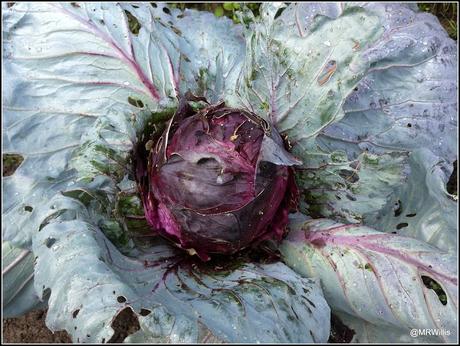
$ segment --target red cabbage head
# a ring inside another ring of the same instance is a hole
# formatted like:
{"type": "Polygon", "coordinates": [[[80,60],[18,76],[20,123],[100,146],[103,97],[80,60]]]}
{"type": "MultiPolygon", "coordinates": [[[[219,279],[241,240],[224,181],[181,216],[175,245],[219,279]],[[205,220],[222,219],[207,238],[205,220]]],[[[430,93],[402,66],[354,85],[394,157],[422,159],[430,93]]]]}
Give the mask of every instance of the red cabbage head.
{"type": "Polygon", "coordinates": [[[275,128],[258,116],[245,110],[229,108],[223,103],[208,106],[196,112],[183,100],[161,136],[157,136],[149,147],[143,153],[138,151],[137,176],[147,220],[154,231],[171,240],[181,247],[205,260],[209,259],[210,253],[231,254],[266,239],[280,240],[285,232],[289,211],[297,205],[297,191],[291,166],[301,163],[285,150],[283,140],[275,128]],[[140,159],[139,155],[147,155],[148,161],[140,159]]]}

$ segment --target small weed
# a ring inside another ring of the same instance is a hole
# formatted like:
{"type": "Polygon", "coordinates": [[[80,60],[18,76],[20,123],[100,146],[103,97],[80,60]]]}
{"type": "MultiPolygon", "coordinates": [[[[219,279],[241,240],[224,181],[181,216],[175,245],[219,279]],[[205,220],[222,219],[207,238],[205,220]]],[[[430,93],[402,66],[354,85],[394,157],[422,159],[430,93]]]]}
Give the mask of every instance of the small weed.
{"type": "Polygon", "coordinates": [[[450,3],[436,2],[438,3],[417,3],[420,10],[431,13],[437,17],[444,28],[452,39],[457,40],[457,3],[452,2],[450,3]]]}
{"type": "MultiPolygon", "coordinates": [[[[242,3],[233,2],[217,3],[190,3],[168,3],[168,6],[172,8],[177,8],[183,10],[187,8],[196,10],[212,12],[217,17],[225,16],[233,20],[236,24],[240,23],[237,13],[237,11],[241,9],[242,3]]],[[[246,6],[253,12],[256,17],[259,15],[259,8],[262,3],[245,3],[245,7],[246,6]]]]}

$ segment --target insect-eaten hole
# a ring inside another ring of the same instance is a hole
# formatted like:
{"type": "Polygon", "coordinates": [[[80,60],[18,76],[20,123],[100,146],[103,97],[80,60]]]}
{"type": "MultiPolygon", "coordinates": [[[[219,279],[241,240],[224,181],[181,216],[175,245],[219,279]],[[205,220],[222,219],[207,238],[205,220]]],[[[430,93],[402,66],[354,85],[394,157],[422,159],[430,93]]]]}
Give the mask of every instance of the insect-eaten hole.
{"type": "Polygon", "coordinates": [[[45,245],[49,248],[51,248],[52,245],[55,244],[56,240],[55,238],[49,237],[45,240],[45,245]]]}
{"type": "Polygon", "coordinates": [[[118,295],[117,300],[119,303],[124,303],[126,302],[126,298],[123,296],[119,296],[118,295]]]}
{"type": "MultiPolygon", "coordinates": [[[[63,214],[67,211],[67,209],[63,209],[53,213],[44,219],[42,223],[39,226],[38,230],[40,233],[40,231],[54,220],[63,214]]],[[[53,206],[52,209],[54,209],[53,206]]]]}
{"type": "Polygon", "coordinates": [[[411,214],[406,214],[406,217],[414,217],[418,214],[414,213],[409,213],[411,214]]]}
{"type": "Polygon", "coordinates": [[[448,182],[447,181],[446,188],[449,194],[458,196],[457,176],[457,168],[458,164],[456,159],[453,164],[453,170],[448,182]]]}
{"type": "Polygon", "coordinates": [[[218,161],[213,158],[209,158],[203,157],[204,158],[200,158],[197,162],[197,165],[212,168],[219,168],[220,166],[218,162],[218,161]]]}
{"type": "Polygon", "coordinates": [[[430,277],[428,276],[422,275],[421,278],[424,284],[428,289],[432,289],[436,294],[437,295],[439,300],[443,305],[447,305],[447,296],[445,292],[439,283],[430,277]]]}
{"type": "Polygon", "coordinates": [[[22,162],[24,159],[21,155],[13,154],[4,154],[2,155],[3,165],[3,176],[9,176],[13,174],[22,162]]]}
{"type": "Polygon", "coordinates": [[[131,33],[137,36],[138,35],[141,28],[141,26],[137,18],[130,12],[126,10],[125,11],[126,17],[127,15],[129,29],[131,33]]]}
{"type": "Polygon", "coordinates": [[[286,8],[287,7],[282,7],[284,8],[279,8],[276,13],[274,19],[278,18],[284,11],[286,8]]]}
{"type": "Polygon", "coordinates": [[[169,15],[170,15],[170,11],[169,8],[165,7],[163,7],[162,10],[163,12],[169,15]]]}
{"type": "Polygon", "coordinates": [[[131,308],[127,307],[120,311],[112,322],[111,327],[114,331],[113,335],[107,343],[122,343],[126,337],[134,333],[140,329],[139,321],[135,313],[131,308]]]}
{"type": "Polygon", "coordinates": [[[140,313],[141,316],[146,316],[150,314],[151,312],[151,311],[147,309],[141,308],[140,313]]]}
{"type": "Polygon", "coordinates": [[[128,102],[132,105],[139,108],[143,108],[144,106],[143,102],[141,100],[133,98],[134,97],[128,97],[128,102]]]}
{"type": "Polygon", "coordinates": [[[77,309],[72,312],[72,317],[75,318],[76,318],[80,310],[81,309],[77,309]]]}
{"type": "Polygon", "coordinates": [[[24,208],[24,210],[28,212],[32,212],[33,211],[33,207],[28,205],[27,204],[24,208]]]}
{"type": "Polygon", "coordinates": [[[407,127],[410,128],[412,127],[412,124],[411,123],[407,123],[407,127]]]}
{"type": "Polygon", "coordinates": [[[399,200],[397,200],[394,205],[394,215],[395,217],[399,217],[401,215],[402,211],[402,202],[399,200]]]}
{"type": "Polygon", "coordinates": [[[399,230],[408,226],[408,223],[404,223],[406,222],[402,223],[399,223],[396,227],[397,230],[399,230]]]}

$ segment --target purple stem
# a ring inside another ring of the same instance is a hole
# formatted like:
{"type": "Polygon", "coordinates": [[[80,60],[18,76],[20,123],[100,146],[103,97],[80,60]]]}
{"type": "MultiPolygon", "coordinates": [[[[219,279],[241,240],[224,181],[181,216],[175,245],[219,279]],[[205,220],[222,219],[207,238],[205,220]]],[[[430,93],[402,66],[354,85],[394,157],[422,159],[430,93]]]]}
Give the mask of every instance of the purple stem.
{"type": "Polygon", "coordinates": [[[398,236],[387,234],[376,234],[355,236],[351,235],[340,236],[335,234],[338,231],[343,231],[356,225],[341,225],[343,226],[334,227],[326,231],[304,231],[304,240],[316,247],[321,248],[329,244],[336,245],[344,245],[358,250],[369,250],[396,258],[406,263],[408,263],[429,273],[436,277],[441,278],[457,286],[457,278],[449,276],[435,270],[429,266],[423,263],[419,260],[408,255],[398,250],[384,246],[391,239],[398,236]],[[374,243],[378,240],[378,244],[374,243]]]}

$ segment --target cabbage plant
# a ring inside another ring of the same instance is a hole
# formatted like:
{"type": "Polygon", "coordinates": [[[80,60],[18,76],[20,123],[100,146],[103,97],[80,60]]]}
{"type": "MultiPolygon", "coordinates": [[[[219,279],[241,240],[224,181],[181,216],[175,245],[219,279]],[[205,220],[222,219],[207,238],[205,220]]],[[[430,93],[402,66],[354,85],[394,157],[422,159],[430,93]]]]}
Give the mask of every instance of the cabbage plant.
{"type": "Polygon", "coordinates": [[[349,342],[455,342],[457,338],[457,195],[445,189],[457,157],[457,48],[434,16],[419,11],[415,5],[390,3],[263,3],[257,17],[242,5],[238,23],[194,10],[181,11],[159,3],[25,3],[3,4],[3,152],[23,155],[24,160],[12,176],[3,178],[3,314],[14,317],[35,308],[48,306],[46,324],[51,331],[66,330],[75,342],[108,342],[114,336],[113,323],[123,310],[130,309],[139,321],[139,329],[124,340],[128,342],[254,342],[303,343],[326,342],[341,329],[349,342]]]}

